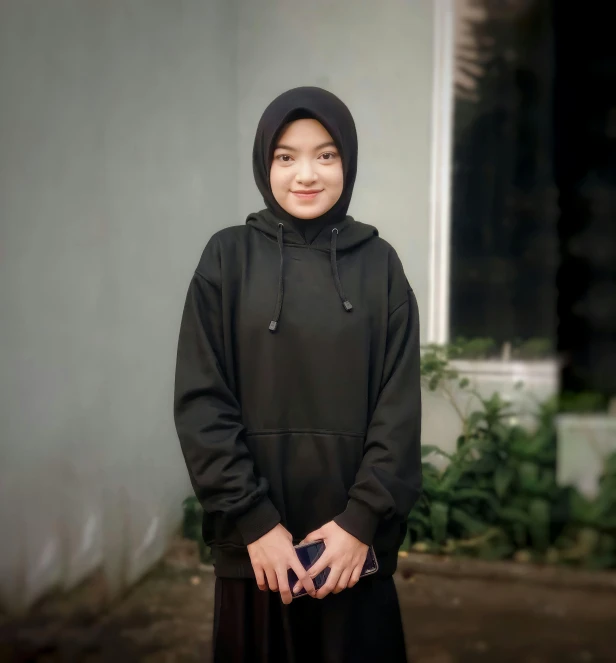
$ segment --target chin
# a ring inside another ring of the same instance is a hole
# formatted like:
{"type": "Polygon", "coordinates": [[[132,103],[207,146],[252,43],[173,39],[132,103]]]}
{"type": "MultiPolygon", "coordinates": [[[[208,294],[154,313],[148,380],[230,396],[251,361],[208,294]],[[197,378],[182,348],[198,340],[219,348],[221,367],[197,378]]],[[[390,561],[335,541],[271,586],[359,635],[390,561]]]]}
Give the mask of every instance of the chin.
{"type": "Polygon", "coordinates": [[[299,204],[295,201],[292,201],[292,203],[284,208],[293,216],[299,219],[308,220],[314,219],[319,217],[326,213],[333,205],[329,206],[325,206],[322,204],[317,205],[303,204],[299,204]]]}
{"type": "Polygon", "coordinates": [[[326,210],[312,210],[305,208],[300,208],[296,207],[291,210],[291,215],[299,219],[308,220],[317,218],[324,214],[326,210]]]}

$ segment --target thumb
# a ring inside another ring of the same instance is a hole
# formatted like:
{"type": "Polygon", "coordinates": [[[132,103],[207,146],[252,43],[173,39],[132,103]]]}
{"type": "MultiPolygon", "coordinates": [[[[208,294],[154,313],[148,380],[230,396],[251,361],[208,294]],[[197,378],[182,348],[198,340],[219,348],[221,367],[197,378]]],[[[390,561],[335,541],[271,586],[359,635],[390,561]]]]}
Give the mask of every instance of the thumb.
{"type": "Polygon", "coordinates": [[[308,543],[316,541],[323,540],[324,536],[322,531],[319,529],[310,533],[303,539],[302,543],[308,543]]]}

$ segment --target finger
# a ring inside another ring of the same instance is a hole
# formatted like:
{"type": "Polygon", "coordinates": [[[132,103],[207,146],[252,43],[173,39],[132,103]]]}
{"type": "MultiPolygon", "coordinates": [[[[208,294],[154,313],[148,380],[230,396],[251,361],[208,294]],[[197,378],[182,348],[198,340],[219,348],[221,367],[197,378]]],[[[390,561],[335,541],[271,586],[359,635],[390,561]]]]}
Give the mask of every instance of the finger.
{"type": "Polygon", "coordinates": [[[322,531],[319,529],[308,534],[303,540],[304,543],[307,543],[315,541],[323,540],[324,537],[322,531]]]}
{"type": "Polygon", "coordinates": [[[308,568],[308,574],[311,579],[313,579],[319,575],[323,571],[330,566],[331,560],[330,556],[325,552],[308,568]]]}
{"type": "Polygon", "coordinates": [[[333,592],[333,593],[337,594],[347,588],[353,569],[349,568],[344,570],[340,576],[340,578],[333,592]]]}
{"type": "Polygon", "coordinates": [[[261,591],[267,591],[268,587],[266,580],[264,571],[263,571],[262,567],[253,567],[254,569],[255,576],[258,587],[261,591]]]}
{"type": "Polygon", "coordinates": [[[328,578],[324,586],[317,592],[316,597],[318,599],[324,598],[328,595],[334,590],[337,585],[341,575],[342,571],[340,568],[332,567],[329,574],[328,578]]]}
{"type": "Polygon", "coordinates": [[[270,591],[278,592],[278,583],[276,574],[273,568],[269,567],[265,569],[267,581],[270,591]]]}
{"type": "Polygon", "coordinates": [[[363,565],[358,565],[353,571],[350,578],[348,585],[348,589],[356,585],[360,578],[361,573],[363,568],[363,565]]]}
{"type": "Polygon", "coordinates": [[[287,568],[279,567],[276,571],[278,582],[279,591],[284,604],[290,604],[292,601],[292,596],[289,585],[288,578],[287,568]]]}
{"type": "Polygon", "coordinates": [[[297,594],[301,589],[302,585],[310,596],[314,597],[316,593],[312,579],[299,561],[299,559],[295,559],[290,562],[290,567],[294,572],[298,579],[298,581],[293,588],[293,594],[297,594]]]}

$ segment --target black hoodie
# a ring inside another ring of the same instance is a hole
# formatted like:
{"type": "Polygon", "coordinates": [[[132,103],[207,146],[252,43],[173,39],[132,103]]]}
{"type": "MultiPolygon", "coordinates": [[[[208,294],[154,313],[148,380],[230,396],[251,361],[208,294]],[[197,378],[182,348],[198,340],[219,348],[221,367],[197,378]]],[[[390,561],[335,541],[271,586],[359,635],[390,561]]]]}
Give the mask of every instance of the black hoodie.
{"type": "Polygon", "coordinates": [[[306,223],[278,211],[266,183],[264,196],[268,209],[248,217],[246,225],[228,228],[214,235],[205,248],[190,284],[180,330],[175,387],[175,422],[192,485],[204,509],[203,536],[213,549],[217,576],[250,577],[254,576],[246,548],[280,522],[292,533],[295,543],[331,519],[364,543],[374,545],[382,574],[394,573],[398,550],[406,531],[406,519],[421,490],[419,327],[417,303],[395,250],[373,228],[345,215],[354,180],[357,149],[349,135],[345,106],[331,94],[313,87],[283,94],[265,112],[257,132],[253,157],[257,182],[264,152],[268,160],[275,137],[291,118],[313,116],[324,124],[341,150],[345,173],[344,201],[333,214],[306,223]]]}

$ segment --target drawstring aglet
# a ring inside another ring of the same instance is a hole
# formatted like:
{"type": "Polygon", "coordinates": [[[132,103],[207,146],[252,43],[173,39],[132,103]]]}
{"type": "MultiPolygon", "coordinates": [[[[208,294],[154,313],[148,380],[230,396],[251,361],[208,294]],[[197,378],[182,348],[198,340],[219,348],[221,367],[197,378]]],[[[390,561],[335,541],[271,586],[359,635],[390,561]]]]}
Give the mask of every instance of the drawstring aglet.
{"type": "Polygon", "coordinates": [[[284,293],[284,227],[282,223],[279,223],[277,237],[280,255],[279,279],[277,300],[273,318],[269,325],[269,331],[273,333],[277,330],[278,323],[282,308],[284,293]]]}
{"type": "Polygon", "coordinates": [[[331,267],[332,274],[337,292],[344,308],[346,312],[351,312],[353,309],[351,302],[347,299],[344,293],[338,271],[337,262],[337,251],[336,242],[339,232],[337,228],[333,228],[331,238],[331,247],[330,251],[331,267]]]}

